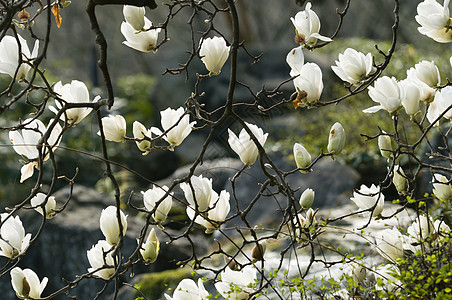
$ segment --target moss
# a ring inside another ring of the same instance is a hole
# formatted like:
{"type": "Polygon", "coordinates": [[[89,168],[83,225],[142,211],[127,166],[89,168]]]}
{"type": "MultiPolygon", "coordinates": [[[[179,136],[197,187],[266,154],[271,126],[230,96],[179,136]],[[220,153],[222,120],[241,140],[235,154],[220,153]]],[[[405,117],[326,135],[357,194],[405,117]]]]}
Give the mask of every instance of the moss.
{"type": "MultiPolygon", "coordinates": [[[[154,273],[144,274],[138,284],[140,291],[144,294],[147,299],[152,300],[160,299],[163,294],[168,291],[168,288],[172,288],[174,289],[181,280],[188,277],[191,277],[191,269],[187,267],[174,270],[168,270],[154,273]]],[[[133,300],[137,297],[142,296],[138,291],[136,291],[133,300]]],[[[173,294],[170,291],[169,294],[173,294]]]]}

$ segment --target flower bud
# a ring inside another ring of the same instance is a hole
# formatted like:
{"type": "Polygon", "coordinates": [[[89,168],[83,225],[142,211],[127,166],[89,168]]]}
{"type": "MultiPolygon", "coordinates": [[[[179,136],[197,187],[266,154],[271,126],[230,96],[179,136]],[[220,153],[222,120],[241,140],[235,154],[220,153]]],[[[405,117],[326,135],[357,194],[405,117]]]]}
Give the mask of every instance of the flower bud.
{"type": "Polygon", "coordinates": [[[29,11],[28,13],[24,8],[23,10],[21,10],[18,14],[18,18],[22,21],[27,21],[30,17],[29,11]]]}
{"type": "Polygon", "coordinates": [[[406,195],[408,188],[408,181],[405,174],[403,170],[399,165],[395,165],[394,170],[393,183],[397,190],[400,195],[406,195]]]}
{"type": "Polygon", "coordinates": [[[146,241],[142,245],[142,249],[141,247],[140,252],[144,260],[148,263],[154,263],[157,258],[159,253],[160,247],[160,243],[155,232],[154,228],[153,228],[150,233],[146,241]]]}
{"type": "Polygon", "coordinates": [[[252,250],[252,254],[251,255],[254,260],[259,261],[263,261],[264,259],[263,257],[266,250],[266,246],[265,243],[256,243],[258,244],[254,246],[252,250]]]}
{"type": "Polygon", "coordinates": [[[363,266],[357,265],[353,265],[352,268],[352,275],[354,282],[358,284],[363,282],[366,278],[367,272],[366,268],[363,266]]]}
{"type": "Polygon", "coordinates": [[[344,148],[345,142],[345,138],[346,138],[344,129],[342,125],[338,122],[336,122],[332,127],[330,131],[328,144],[327,148],[328,152],[335,154],[339,154],[342,150],[344,148]]]}
{"type": "Polygon", "coordinates": [[[302,208],[307,209],[311,207],[314,201],[315,192],[312,189],[308,188],[302,193],[302,194],[299,201],[300,205],[302,208]]]}
{"type": "Polygon", "coordinates": [[[140,7],[129,5],[124,5],[123,10],[123,14],[126,21],[129,24],[137,31],[141,31],[145,25],[145,21],[144,17],[145,13],[145,9],[144,7],[140,7]]]}
{"type": "MultiPolygon", "coordinates": [[[[391,137],[387,135],[380,135],[378,138],[378,144],[380,151],[381,155],[386,158],[391,159],[393,158],[393,154],[392,151],[394,150],[392,146],[391,139],[391,137]]],[[[385,133],[384,130],[383,133],[385,133]]]]}
{"type": "MultiPolygon", "coordinates": [[[[116,245],[119,241],[120,237],[119,224],[117,214],[117,208],[114,206],[110,206],[105,209],[103,209],[101,214],[100,221],[100,228],[105,237],[107,242],[111,245],[116,245]]],[[[127,228],[127,216],[120,210],[120,215],[122,230],[122,236],[124,236],[126,232],[127,228]]]]}
{"type": "MultiPolygon", "coordinates": [[[[106,140],[116,142],[123,142],[126,134],[126,122],[124,118],[120,115],[114,115],[116,116],[112,116],[104,117],[102,119],[102,124],[105,137],[106,140]]],[[[100,131],[99,130],[98,135],[100,135],[100,131]]]]}
{"type": "MultiPolygon", "coordinates": [[[[297,167],[301,169],[307,168],[311,163],[311,157],[309,153],[306,149],[305,147],[298,143],[295,143],[293,149],[294,157],[297,167]]],[[[304,170],[300,170],[300,172],[304,173],[309,172],[304,170]]]]}
{"type": "Polygon", "coordinates": [[[208,38],[201,40],[199,53],[200,57],[206,68],[209,72],[209,76],[216,75],[220,73],[223,66],[228,58],[229,54],[230,46],[227,46],[226,42],[224,38],[216,36],[212,38],[208,38]]]}

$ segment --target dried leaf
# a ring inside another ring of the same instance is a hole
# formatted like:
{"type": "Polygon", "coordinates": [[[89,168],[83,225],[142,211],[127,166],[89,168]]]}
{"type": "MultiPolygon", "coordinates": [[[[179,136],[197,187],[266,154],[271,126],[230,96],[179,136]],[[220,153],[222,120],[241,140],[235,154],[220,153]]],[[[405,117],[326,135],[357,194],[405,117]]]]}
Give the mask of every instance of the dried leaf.
{"type": "Polygon", "coordinates": [[[52,6],[51,10],[54,15],[56,22],[58,28],[60,28],[62,22],[62,18],[60,14],[60,9],[58,4],[56,4],[52,6]]]}

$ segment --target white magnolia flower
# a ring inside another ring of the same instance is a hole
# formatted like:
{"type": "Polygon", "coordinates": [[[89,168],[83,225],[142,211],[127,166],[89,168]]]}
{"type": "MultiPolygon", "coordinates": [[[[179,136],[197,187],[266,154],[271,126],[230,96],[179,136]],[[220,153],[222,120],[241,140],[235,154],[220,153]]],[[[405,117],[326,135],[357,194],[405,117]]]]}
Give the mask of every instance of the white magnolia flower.
{"type": "MultiPolygon", "coordinates": [[[[106,140],[116,142],[122,142],[125,140],[126,130],[126,122],[123,116],[119,115],[114,115],[116,116],[110,116],[101,118],[103,130],[105,137],[106,140]]],[[[100,135],[100,131],[96,134],[100,135]]]]}
{"type": "Polygon", "coordinates": [[[148,263],[154,263],[157,258],[159,253],[160,247],[160,243],[155,232],[155,231],[154,227],[152,229],[146,240],[142,245],[140,249],[140,253],[145,261],[148,263]]]}
{"type": "Polygon", "coordinates": [[[199,214],[195,219],[195,207],[188,206],[186,210],[188,217],[196,223],[200,224],[206,228],[206,233],[208,234],[213,232],[220,227],[226,218],[230,210],[230,194],[224,190],[220,192],[220,196],[214,191],[212,191],[212,197],[207,214],[199,214]]]}
{"type": "Polygon", "coordinates": [[[407,235],[413,238],[418,242],[421,242],[425,240],[431,235],[435,233],[435,232],[432,219],[423,215],[419,215],[419,216],[407,229],[407,235]]]}
{"type": "MultiPolygon", "coordinates": [[[[190,118],[188,114],[184,114],[184,110],[181,106],[176,110],[169,108],[165,110],[160,112],[161,118],[161,124],[164,131],[166,132],[163,138],[170,144],[170,150],[173,151],[174,147],[180,145],[184,140],[191,132],[196,122],[189,122],[190,118]]],[[[152,133],[160,136],[164,133],[158,128],[152,127],[151,129],[152,133]]]]}
{"type": "Polygon", "coordinates": [[[419,14],[415,16],[416,21],[422,26],[418,27],[418,31],[422,34],[427,36],[438,42],[443,43],[447,43],[452,41],[452,32],[450,28],[451,21],[450,17],[449,4],[450,0],[444,0],[444,3],[442,7],[436,0],[425,0],[417,6],[417,12],[419,14]]]}
{"type": "Polygon", "coordinates": [[[294,18],[290,18],[296,30],[296,35],[295,39],[296,43],[302,45],[306,45],[310,46],[315,44],[318,39],[325,41],[332,41],[332,39],[328,37],[323,36],[319,34],[320,28],[320,21],[316,13],[311,10],[311,3],[307,2],[305,10],[297,13],[294,18]]]}
{"type": "Polygon", "coordinates": [[[133,126],[133,135],[135,139],[139,140],[144,139],[141,141],[136,141],[137,146],[141,152],[142,150],[143,152],[142,156],[143,155],[147,155],[150,151],[151,142],[147,140],[144,140],[145,137],[152,138],[152,133],[150,128],[148,131],[144,125],[137,121],[134,121],[133,126]]]}
{"type": "Polygon", "coordinates": [[[257,278],[255,269],[251,266],[246,266],[240,271],[233,271],[227,267],[221,274],[221,281],[214,284],[217,290],[224,298],[229,299],[240,300],[244,300],[249,298],[249,294],[253,292],[254,290],[253,286],[256,282],[257,278]]]}
{"type": "Polygon", "coordinates": [[[302,46],[298,46],[300,47],[293,48],[288,54],[286,58],[286,63],[290,66],[291,70],[290,72],[290,76],[294,76],[299,75],[304,64],[304,55],[302,50],[302,46]]]}
{"type": "Polygon", "coordinates": [[[392,181],[397,190],[399,194],[404,195],[407,193],[408,187],[408,180],[401,166],[395,164],[394,169],[394,173],[392,181]]]}
{"type": "MultiPolygon", "coordinates": [[[[20,181],[21,183],[33,175],[34,169],[38,167],[39,149],[40,145],[39,143],[43,135],[47,134],[47,128],[39,119],[26,119],[22,124],[26,124],[24,129],[22,129],[20,134],[18,131],[10,131],[9,133],[10,141],[13,146],[13,149],[26,160],[26,164],[21,169],[21,177],[20,181]]],[[[45,144],[48,144],[54,152],[59,144],[61,137],[62,127],[57,123],[53,128],[45,144]]],[[[49,152],[47,146],[42,148],[43,161],[46,161],[49,157],[49,152]]],[[[48,123],[52,125],[53,119],[48,123]]]]}
{"type": "Polygon", "coordinates": [[[445,201],[449,201],[452,197],[452,187],[448,179],[444,176],[440,174],[437,173],[433,175],[434,179],[433,186],[433,194],[439,199],[445,201]]]}
{"type": "Polygon", "coordinates": [[[439,71],[437,67],[433,61],[426,61],[424,60],[416,64],[414,68],[410,68],[407,72],[407,76],[411,77],[415,77],[422,82],[428,85],[429,87],[433,88],[441,83],[441,79],[439,71]]]}
{"type": "Polygon", "coordinates": [[[362,184],[358,191],[354,191],[353,194],[354,197],[350,198],[359,208],[361,210],[366,210],[370,209],[375,206],[372,213],[372,217],[376,217],[381,214],[383,210],[384,202],[384,195],[381,193],[380,188],[372,184],[370,188],[362,184]]]}
{"type": "Polygon", "coordinates": [[[200,57],[206,68],[210,72],[208,76],[217,75],[220,73],[222,68],[229,56],[230,47],[226,45],[225,38],[216,36],[212,38],[207,38],[200,41],[200,48],[199,53],[200,57]]]}
{"type": "Polygon", "coordinates": [[[307,188],[302,194],[299,201],[301,207],[306,209],[311,207],[314,201],[315,193],[313,189],[307,188]]]}
{"type": "MultiPolygon", "coordinates": [[[[238,138],[229,128],[228,130],[229,136],[228,141],[229,145],[239,156],[241,160],[244,164],[248,166],[252,165],[256,161],[258,154],[258,148],[245,129],[242,129],[238,138]]],[[[250,130],[258,141],[261,146],[264,146],[268,136],[268,133],[264,133],[262,129],[255,125],[245,122],[246,125],[250,130]]]]}
{"type": "MultiPolygon", "coordinates": [[[[39,193],[34,197],[32,198],[30,202],[33,207],[35,207],[35,210],[42,215],[44,215],[44,211],[43,210],[42,205],[46,200],[47,195],[43,193],[39,193]]],[[[46,218],[49,219],[53,218],[55,215],[56,202],[54,196],[49,196],[46,203],[45,204],[45,208],[46,218]]]]}
{"type": "Polygon", "coordinates": [[[204,212],[209,208],[211,200],[213,195],[216,195],[212,188],[212,179],[204,178],[200,175],[201,176],[193,176],[189,179],[191,184],[187,183],[181,183],[180,187],[183,191],[186,199],[190,206],[197,209],[200,212],[204,212]]]}
{"type": "Polygon", "coordinates": [[[22,55],[22,63],[19,68],[19,47],[16,38],[12,36],[4,36],[0,43],[0,73],[9,74],[13,79],[17,69],[16,79],[24,79],[26,75],[31,68],[31,66],[25,62],[31,61],[38,56],[39,40],[36,40],[34,47],[31,53],[28,47],[27,41],[17,34],[18,39],[21,47],[22,55]]]}
{"type": "Polygon", "coordinates": [[[399,82],[400,86],[404,91],[404,97],[402,100],[402,105],[408,115],[415,115],[418,111],[419,113],[419,107],[421,99],[421,87],[419,87],[418,83],[419,82],[408,79],[406,79],[399,82]]]}
{"type": "Polygon", "coordinates": [[[0,230],[0,256],[2,256],[10,258],[14,258],[22,254],[28,249],[31,238],[31,233],[25,234],[25,230],[19,217],[19,216],[6,218],[10,215],[7,213],[3,213],[0,215],[2,224],[0,230]]]}
{"type": "Polygon", "coordinates": [[[354,282],[358,284],[364,282],[367,276],[367,268],[361,264],[359,263],[350,263],[352,274],[352,275],[354,282]]]}
{"type": "MultiPolygon", "coordinates": [[[[103,209],[101,214],[100,221],[100,228],[107,241],[110,245],[115,245],[119,242],[120,236],[120,228],[117,215],[117,206],[110,206],[104,209],[103,209]]],[[[122,230],[122,236],[124,236],[126,232],[127,228],[127,216],[120,210],[120,215],[122,230]]]]}
{"type": "Polygon", "coordinates": [[[183,279],[178,285],[174,291],[172,298],[167,294],[164,295],[167,300],[205,300],[209,299],[209,292],[205,290],[201,277],[198,281],[197,285],[193,280],[189,279],[183,279]]]}
{"type": "Polygon", "coordinates": [[[25,269],[23,270],[18,267],[14,267],[10,272],[12,286],[17,296],[21,299],[37,299],[41,298],[41,295],[48,282],[48,278],[44,277],[42,281],[40,282],[39,278],[33,270],[29,269],[25,269]]]}
{"type": "Polygon", "coordinates": [[[372,100],[381,105],[373,106],[362,111],[368,113],[374,113],[382,109],[386,110],[390,113],[394,113],[401,107],[404,96],[404,91],[394,77],[390,78],[386,76],[380,78],[375,81],[374,87],[369,87],[368,93],[372,100]]]}
{"type": "MultiPolygon", "coordinates": [[[[386,135],[380,135],[378,138],[378,146],[380,150],[381,155],[386,158],[388,159],[392,159],[393,157],[393,151],[395,150],[392,145],[392,140],[390,136],[386,135]]],[[[385,132],[383,131],[383,133],[387,133],[385,132]]]]}
{"type": "Polygon", "coordinates": [[[394,263],[396,263],[398,258],[403,258],[404,253],[403,252],[403,240],[402,235],[398,229],[394,227],[395,228],[382,230],[375,238],[376,242],[376,248],[380,255],[394,263]]]}
{"type": "MultiPolygon", "coordinates": [[[[447,119],[452,120],[452,109],[448,108],[452,105],[452,86],[447,86],[440,91],[436,92],[434,99],[429,105],[427,117],[430,123],[433,123],[439,116],[443,114],[443,117],[447,119]]],[[[439,126],[439,119],[435,124],[435,126],[439,126]]]]}
{"type": "Polygon", "coordinates": [[[338,122],[336,122],[332,127],[330,130],[328,143],[327,148],[328,152],[336,154],[340,154],[344,147],[346,138],[345,131],[342,125],[338,122]]]}
{"type": "Polygon", "coordinates": [[[300,102],[299,106],[303,106],[305,104],[313,103],[319,100],[323,89],[322,72],[320,68],[317,64],[313,63],[305,63],[301,68],[299,76],[293,80],[294,85],[299,95],[299,100],[300,102]]]}
{"type": "Polygon", "coordinates": [[[149,189],[145,192],[142,191],[143,197],[143,201],[145,206],[148,211],[151,211],[155,209],[155,211],[152,216],[156,222],[160,223],[165,221],[170,210],[172,206],[172,198],[173,192],[168,195],[162,200],[161,200],[165,195],[168,188],[165,184],[164,186],[160,187],[154,186],[153,188],[149,189]],[[157,202],[161,201],[156,209],[155,208],[157,202]]]}
{"type": "Polygon", "coordinates": [[[145,9],[144,7],[140,7],[129,5],[124,5],[123,8],[123,14],[125,19],[127,23],[131,26],[137,31],[141,31],[145,25],[145,9]]]}
{"type": "MultiPolygon", "coordinates": [[[[67,103],[89,103],[89,94],[88,90],[86,86],[83,82],[76,80],[71,80],[73,81],[69,84],[62,85],[60,80],[54,87],[54,92],[59,95],[62,100],[67,103]]],[[[68,123],[73,125],[77,124],[83,120],[92,110],[92,108],[84,107],[78,108],[72,108],[67,110],[61,115],[60,119],[68,123]]],[[[56,114],[63,106],[61,102],[58,100],[55,102],[56,108],[50,105],[49,109],[56,114]]],[[[100,96],[96,96],[93,102],[97,102],[100,98],[100,96]]]]}
{"type": "Polygon", "coordinates": [[[348,82],[355,85],[366,79],[372,70],[372,57],[371,53],[364,55],[363,53],[359,52],[352,48],[347,48],[344,52],[339,54],[339,58],[336,62],[336,66],[331,67],[334,72],[339,77],[344,81],[348,82]]]}
{"type": "MultiPolygon", "coordinates": [[[[304,146],[298,143],[295,143],[293,149],[294,159],[298,168],[303,169],[308,167],[311,163],[311,156],[304,146]]],[[[303,173],[308,172],[309,171],[301,170],[299,171],[303,173]]]]}
{"type": "Polygon", "coordinates": [[[416,67],[412,67],[406,71],[408,77],[400,83],[404,82],[403,81],[408,81],[412,83],[416,86],[419,91],[420,95],[419,94],[420,101],[425,102],[430,102],[432,99],[436,91],[433,87],[431,87],[426,83],[418,78],[418,73],[415,68],[416,67]]]}
{"type": "Polygon", "coordinates": [[[92,248],[87,251],[87,257],[92,268],[88,268],[88,272],[95,272],[92,274],[106,280],[110,278],[115,272],[114,265],[114,259],[112,256],[112,246],[107,241],[103,240],[99,240],[96,245],[92,246],[92,248]]]}
{"type": "Polygon", "coordinates": [[[127,22],[123,22],[121,25],[121,32],[126,40],[123,44],[138,51],[145,52],[149,52],[151,51],[156,52],[156,47],[157,43],[158,35],[162,28],[152,29],[148,29],[152,27],[152,22],[144,16],[145,25],[144,26],[144,30],[137,32],[133,26],[127,22]]]}

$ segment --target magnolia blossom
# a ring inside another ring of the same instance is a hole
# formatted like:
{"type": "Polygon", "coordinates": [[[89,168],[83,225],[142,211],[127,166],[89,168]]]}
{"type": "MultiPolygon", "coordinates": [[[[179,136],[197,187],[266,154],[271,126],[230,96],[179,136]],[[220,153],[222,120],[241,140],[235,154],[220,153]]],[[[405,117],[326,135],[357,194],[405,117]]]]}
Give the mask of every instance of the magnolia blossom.
{"type": "Polygon", "coordinates": [[[400,86],[404,91],[404,97],[402,100],[402,105],[404,108],[407,114],[412,116],[419,112],[419,107],[421,99],[421,89],[416,81],[406,79],[399,82],[400,86]]]}
{"type": "MultiPolygon", "coordinates": [[[[120,226],[118,221],[117,212],[117,206],[110,206],[104,209],[103,209],[101,214],[100,221],[100,228],[107,241],[110,245],[115,245],[119,242],[120,236],[120,226]]],[[[124,236],[126,232],[127,228],[127,216],[120,210],[120,215],[122,230],[122,236],[124,236]]]]}
{"type": "Polygon", "coordinates": [[[331,67],[334,72],[339,77],[344,81],[348,82],[355,85],[366,79],[372,70],[372,56],[370,52],[366,55],[351,48],[347,48],[343,54],[339,54],[339,60],[336,61],[336,66],[331,67]]]}
{"type": "MultiPolygon", "coordinates": [[[[120,115],[116,115],[114,116],[110,116],[101,118],[103,130],[105,137],[106,140],[116,142],[122,142],[125,140],[126,130],[126,122],[124,118],[120,115]]],[[[101,135],[99,130],[98,135],[101,135]]]]}
{"type": "Polygon", "coordinates": [[[298,106],[302,106],[306,104],[313,103],[319,100],[323,89],[322,72],[320,68],[317,64],[313,63],[305,63],[301,68],[299,76],[295,78],[293,82],[296,89],[298,93],[298,97],[296,101],[298,106]]]}
{"type": "Polygon", "coordinates": [[[129,5],[124,5],[123,8],[123,14],[125,19],[127,23],[137,31],[141,31],[145,25],[145,9],[144,7],[140,7],[129,5]]]}
{"type": "Polygon", "coordinates": [[[397,258],[403,258],[404,253],[403,252],[403,240],[402,235],[398,229],[395,227],[391,229],[386,229],[379,232],[375,238],[376,240],[376,248],[380,255],[389,260],[395,263],[397,262],[397,258]]]}
{"type": "Polygon", "coordinates": [[[40,282],[39,278],[33,270],[29,269],[23,269],[16,267],[10,271],[11,279],[12,286],[17,296],[21,299],[37,299],[41,298],[41,295],[48,282],[48,278],[44,277],[42,281],[40,282]]]}
{"type": "Polygon", "coordinates": [[[442,7],[436,0],[425,0],[417,6],[417,11],[418,15],[415,16],[416,21],[422,26],[418,27],[418,31],[422,34],[427,36],[438,42],[443,43],[447,43],[452,41],[452,32],[450,28],[451,20],[450,18],[449,5],[450,0],[444,0],[444,3],[442,7]]]}
{"type": "Polygon", "coordinates": [[[345,143],[345,137],[346,139],[345,131],[342,125],[338,122],[336,122],[332,127],[330,130],[329,138],[327,148],[328,152],[335,154],[340,154],[340,153],[344,147],[345,143]]]}
{"type": "Polygon", "coordinates": [[[206,68],[210,72],[208,76],[217,75],[220,73],[222,68],[229,56],[230,47],[226,45],[225,38],[216,36],[212,38],[207,38],[200,41],[200,47],[199,54],[206,68]]]}
{"type": "Polygon", "coordinates": [[[447,86],[440,91],[436,92],[434,99],[429,105],[427,116],[427,118],[431,124],[435,122],[435,126],[439,126],[439,121],[440,120],[436,121],[441,115],[445,118],[451,120],[452,118],[452,108],[450,108],[452,105],[452,86],[447,86]]]}
{"type": "Polygon", "coordinates": [[[192,176],[190,179],[190,183],[181,183],[180,187],[183,191],[186,199],[190,206],[197,209],[200,213],[206,211],[209,207],[212,199],[212,195],[216,195],[212,188],[212,179],[204,178],[200,175],[201,176],[192,176]]]}
{"type": "Polygon", "coordinates": [[[354,197],[350,198],[359,208],[361,210],[369,210],[373,207],[372,217],[376,217],[381,214],[383,210],[384,202],[384,195],[381,193],[380,188],[372,184],[370,188],[362,184],[358,191],[354,191],[353,194],[354,197]]]}
{"type": "MultiPolygon", "coordinates": [[[[89,94],[88,90],[86,86],[83,82],[76,80],[71,80],[73,81],[69,84],[62,85],[60,80],[54,87],[54,92],[59,95],[62,100],[67,103],[89,103],[89,94]]],[[[60,119],[68,123],[73,125],[77,124],[83,120],[92,110],[92,108],[86,107],[82,107],[78,108],[74,108],[68,109],[61,115],[60,119]]],[[[49,109],[56,114],[60,111],[63,106],[59,100],[55,102],[56,108],[50,105],[49,109]]],[[[97,102],[100,98],[100,96],[96,96],[93,102],[97,102]]]]}
{"type": "Polygon", "coordinates": [[[433,222],[431,218],[423,215],[419,215],[417,219],[407,228],[407,232],[408,236],[414,238],[419,242],[423,241],[429,237],[429,236],[435,232],[434,229],[433,222]]]}
{"type": "MultiPolygon", "coordinates": [[[[297,166],[300,169],[304,169],[308,167],[311,163],[311,156],[304,146],[298,143],[295,143],[293,149],[294,158],[297,166]]],[[[299,171],[303,173],[309,171],[301,170],[299,171]]]]}
{"type": "Polygon", "coordinates": [[[362,283],[366,279],[367,273],[367,269],[364,265],[356,263],[352,263],[350,264],[351,266],[352,276],[355,283],[362,283]]]}
{"type": "Polygon", "coordinates": [[[394,173],[392,181],[397,190],[399,194],[404,195],[406,195],[408,188],[408,180],[403,170],[399,165],[395,165],[394,168],[394,173]]]}
{"type": "Polygon", "coordinates": [[[393,158],[393,151],[395,150],[392,145],[392,141],[390,136],[389,135],[385,135],[386,132],[383,131],[383,134],[378,137],[378,146],[380,150],[381,155],[389,160],[393,158]]]}
{"type": "Polygon", "coordinates": [[[228,268],[226,268],[221,274],[221,281],[215,283],[215,287],[222,296],[227,299],[244,300],[249,298],[249,294],[254,291],[253,286],[257,280],[256,273],[255,269],[251,266],[246,266],[240,271],[234,271],[228,268]]]}
{"type": "Polygon", "coordinates": [[[144,27],[147,30],[137,31],[129,22],[123,22],[121,25],[121,32],[126,40],[123,44],[138,51],[145,52],[149,52],[151,51],[156,52],[156,47],[157,43],[158,35],[162,28],[152,29],[147,29],[152,27],[152,22],[144,16],[144,27]]]}
{"type": "Polygon", "coordinates": [[[149,150],[151,145],[150,141],[144,139],[145,137],[150,138],[152,138],[152,133],[150,128],[148,131],[144,125],[137,121],[134,121],[133,126],[133,135],[136,140],[137,147],[138,147],[140,151],[144,151],[142,155],[146,155],[150,152],[149,150]],[[138,140],[143,140],[141,141],[138,140]]]}
{"type": "Polygon", "coordinates": [[[11,215],[8,219],[9,213],[2,213],[0,216],[1,217],[0,240],[0,256],[2,256],[10,258],[14,258],[23,254],[28,249],[31,238],[31,234],[29,233],[25,235],[25,230],[19,217],[20,216],[12,217],[11,215]]]}
{"type": "Polygon", "coordinates": [[[434,179],[433,186],[433,194],[439,199],[445,201],[452,199],[452,187],[448,179],[444,176],[440,174],[437,173],[433,175],[434,179]]]}
{"type": "Polygon", "coordinates": [[[305,7],[305,10],[297,13],[294,18],[290,18],[296,30],[295,42],[301,45],[306,45],[310,46],[315,44],[318,39],[325,41],[332,41],[332,39],[328,37],[323,36],[319,34],[320,28],[320,21],[316,13],[311,10],[312,3],[308,2],[305,7]]]}
{"type": "Polygon", "coordinates": [[[304,55],[302,50],[302,46],[298,46],[300,47],[293,48],[288,54],[286,58],[286,63],[290,66],[291,70],[290,72],[290,76],[294,76],[299,75],[304,64],[304,55]]]}
{"type": "MultiPolygon", "coordinates": [[[[430,102],[435,94],[436,90],[432,87],[431,87],[425,82],[418,78],[418,72],[415,67],[412,67],[406,71],[408,77],[400,82],[406,91],[408,91],[415,85],[419,93],[419,100],[423,102],[430,102]],[[403,86],[407,83],[405,82],[409,82],[412,84],[409,86],[403,86]]],[[[406,95],[407,98],[410,95],[406,95]]]]}
{"type": "MultiPolygon", "coordinates": [[[[26,164],[21,169],[21,177],[20,181],[21,183],[32,176],[34,172],[34,168],[39,166],[38,161],[40,151],[38,150],[41,146],[40,141],[43,136],[47,133],[47,128],[39,119],[27,119],[22,123],[25,124],[25,128],[21,130],[21,134],[17,131],[10,131],[9,134],[10,140],[14,150],[26,160],[26,164]]],[[[53,128],[48,138],[41,144],[48,144],[54,152],[59,144],[61,137],[62,127],[57,123],[53,128]]],[[[49,157],[49,152],[46,146],[42,150],[43,161],[46,161],[49,157]]],[[[49,121],[49,125],[53,123],[53,119],[49,121]]]]}
{"type": "Polygon", "coordinates": [[[47,195],[43,193],[42,193],[35,194],[37,195],[30,200],[31,204],[35,209],[36,211],[42,215],[44,215],[44,211],[43,210],[42,205],[45,201],[45,208],[46,218],[49,219],[53,218],[55,215],[56,202],[54,196],[49,196],[47,199],[47,195]]]}
{"type": "Polygon", "coordinates": [[[160,247],[160,243],[155,232],[155,231],[154,227],[152,229],[146,240],[142,245],[140,249],[140,253],[144,260],[148,263],[154,263],[157,258],[159,253],[160,247]]]}
{"type": "Polygon", "coordinates": [[[309,208],[306,213],[306,217],[299,213],[294,217],[292,221],[294,226],[293,227],[294,235],[299,243],[309,240],[309,236],[307,234],[309,228],[315,228],[318,224],[315,215],[316,212],[311,208],[309,208]]]}
{"type": "Polygon", "coordinates": [[[315,193],[313,189],[307,188],[302,194],[299,201],[301,207],[306,209],[311,207],[314,201],[315,193]]]}
{"type": "Polygon", "coordinates": [[[429,87],[433,88],[441,83],[441,79],[439,71],[437,67],[433,61],[426,61],[424,60],[416,64],[414,68],[410,68],[407,72],[407,77],[415,77],[422,82],[428,85],[429,87]]]}
{"type": "Polygon", "coordinates": [[[34,47],[31,53],[28,47],[26,40],[22,38],[18,33],[17,35],[17,39],[13,36],[4,36],[0,43],[0,73],[9,74],[13,79],[16,73],[16,78],[20,79],[24,79],[26,75],[32,66],[24,62],[34,60],[38,55],[39,44],[39,40],[37,38],[34,47]],[[18,38],[20,45],[22,53],[22,62],[19,67],[19,48],[17,40],[18,38]]]}
{"type": "Polygon", "coordinates": [[[208,234],[213,232],[220,227],[226,218],[230,210],[230,194],[224,190],[220,192],[220,196],[214,191],[212,189],[212,199],[216,199],[211,201],[207,213],[196,215],[195,212],[195,208],[189,205],[186,210],[188,217],[195,222],[205,227],[208,234]]]}
{"type": "Polygon", "coordinates": [[[205,289],[201,277],[198,281],[197,285],[193,280],[189,279],[184,279],[179,283],[174,292],[172,297],[165,293],[164,295],[167,300],[205,300],[209,299],[209,292],[205,289]]]}
{"type": "Polygon", "coordinates": [[[169,194],[162,200],[165,195],[168,188],[165,184],[164,186],[160,187],[154,186],[153,188],[149,189],[145,192],[142,191],[143,197],[143,201],[145,206],[148,211],[151,211],[155,209],[155,211],[152,216],[156,222],[160,223],[165,221],[170,210],[172,206],[172,197],[174,193],[169,194]],[[156,207],[156,202],[160,202],[158,206],[156,207]]]}
{"type": "Polygon", "coordinates": [[[112,256],[112,246],[107,241],[103,240],[99,240],[96,245],[92,246],[92,248],[87,251],[87,257],[92,268],[88,268],[88,272],[95,272],[92,274],[106,280],[110,278],[115,272],[114,265],[114,259],[112,256]]]}
{"type": "Polygon", "coordinates": [[[190,118],[188,114],[184,114],[184,108],[180,107],[176,110],[169,108],[165,110],[160,112],[161,118],[161,123],[163,130],[167,133],[163,133],[159,128],[153,127],[151,128],[151,132],[159,136],[163,134],[165,135],[163,137],[170,145],[170,150],[173,151],[174,147],[180,145],[184,140],[192,131],[193,127],[196,123],[195,121],[191,123],[189,122],[190,118]]]}
{"type": "MultiPolygon", "coordinates": [[[[239,156],[241,160],[244,164],[248,166],[252,165],[256,161],[258,154],[258,149],[255,143],[245,129],[242,129],[238,138],[229,128],[228,130],[229,136],[228,141],[229,145],[239,156]]],[[[268,136],[268,133],[264,133],[262,129],[255,125],[245,122],[246,125],[253,134],[258,141],[261,146],[264,146],[268,136]]]]}
{"type": "Polygon", "coordinates": [[[382,109],[386,110],[390,113],[394,113],[401,107],[402,101],[404,97],[404,91],[394,77],[390,78],[386,76],[376,79],[374,87],[369,87],[368,93],[372,100],[381,105],[373,106],[362,111],[368,113],[374,113],[382,109]]]}

